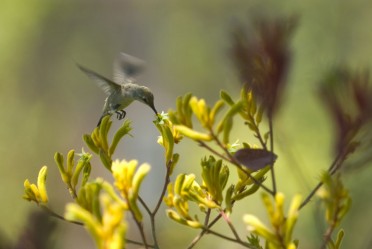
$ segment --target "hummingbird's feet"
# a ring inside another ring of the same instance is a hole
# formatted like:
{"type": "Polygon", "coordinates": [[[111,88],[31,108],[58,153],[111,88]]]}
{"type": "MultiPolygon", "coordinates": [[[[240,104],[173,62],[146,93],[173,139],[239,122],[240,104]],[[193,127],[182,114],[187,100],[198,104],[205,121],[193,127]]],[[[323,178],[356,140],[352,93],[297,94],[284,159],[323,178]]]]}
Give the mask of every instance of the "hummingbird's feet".
{"type": "Polygon", "coordinates": [[[119,110],[121,111],[115,111],[115,112],[117,115],[117,119],[120,120],[124,119],[126,115],[126,112],[123,110],[119,110]]]}

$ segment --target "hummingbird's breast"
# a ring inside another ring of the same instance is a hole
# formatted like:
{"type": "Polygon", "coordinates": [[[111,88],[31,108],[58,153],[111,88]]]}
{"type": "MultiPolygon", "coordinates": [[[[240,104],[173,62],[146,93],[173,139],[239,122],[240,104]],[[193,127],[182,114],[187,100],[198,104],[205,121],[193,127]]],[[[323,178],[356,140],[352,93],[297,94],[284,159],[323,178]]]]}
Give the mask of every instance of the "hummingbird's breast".
{"type": "Polygon", "coordinates": [[[123,91],[119,91],[113,93],[107,97],[105,105],[105,111],[109,113],[115,112],[116,111],[121,110],[125,108],[133,102],[133,98],[124,92],[123,91]]]}

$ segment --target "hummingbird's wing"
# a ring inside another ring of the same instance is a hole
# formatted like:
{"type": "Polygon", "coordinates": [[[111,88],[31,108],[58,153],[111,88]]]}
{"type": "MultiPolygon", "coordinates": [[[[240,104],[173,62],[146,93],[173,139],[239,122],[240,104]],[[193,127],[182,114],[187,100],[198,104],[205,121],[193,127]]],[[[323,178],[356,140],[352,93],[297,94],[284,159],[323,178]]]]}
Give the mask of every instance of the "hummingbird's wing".
{"type": "Polygon", "coordinates": [[[78,64],[76,65],[90,78],[108,95],[110,95],[114,92],[120,91],[121,87],[120,85],[98,74],[93,71],[86,68],[78,64]]]}
{"type": "Polygon", "coordinates": [[[132,78],[136,76],[140,72],[143,70],[145,63],[144,61],[133,56],[124,53],[120,53],[118,57],[115,61],[113,67],[114,72],[113,73],[113,80],[119,84],[122,84],[128,81],[132,78]]]}

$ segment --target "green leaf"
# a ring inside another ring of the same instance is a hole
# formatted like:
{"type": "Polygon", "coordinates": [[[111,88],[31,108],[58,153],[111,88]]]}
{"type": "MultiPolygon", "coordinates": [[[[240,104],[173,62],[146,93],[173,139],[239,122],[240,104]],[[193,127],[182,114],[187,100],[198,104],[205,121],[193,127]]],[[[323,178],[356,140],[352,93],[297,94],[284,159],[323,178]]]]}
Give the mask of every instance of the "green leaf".
{"type": "Polygon", "coordinates": [[[220,96],[222,100],[224,100],[227,104],[231,106],[235,104],[231,97],[230,96],[226,91],[222,90],[220,92],[220,96]]]}
{"type": "Polygon", "coordinates": [[[344,233],[345,234],[343,229],[340,229],[337,235],[337,238],[335,244],[335,248],[337,249],[341,248],[342,241],[344,237],[344,233]]]}
{"type": "Polygon", "coordinates": [[[169,166],[169,175],[172,175],[173,171],[175,167],[178,162],[180,155],[177,153],[176,153],[172,155],[172,161],[170,165],[169,166]]]}
{"type": "Polygon", "coordinates": [[[86,144],[93,152],[97,154],[99,153],[99,149],[95,144],[91,136],[92,135],[85,134],[84,136],[83,134],[83,139],[86,144]]]}
{"type": "Polygon", "coordinates": [[[161,132],[163,139],[163,143],[165,150],[165,156],[167,164],[172,158],[173,154],[174,141],[173,136],[173,135],[168,125],[162,125],[161,128],[161,132]]]}
{"type": "Polygon", "coordinates": [[[100,148],[99,154],[101,161],[106,168],[111,171],[111,169],[112,159],[101,149],[100,148]]]}
{"type": "Polygon", "coordinates": [[[129,120],[125,120],[121,127],[118,130],[115,134],[109,150],[109,155],[113,155],[118,144],[123,137],[128,134],[132,130],[131,126],[131,122],[129,120]]]}
{"type": "Polygon", "coordinates": [[[209,114],[209,119],[212,127],[213,123],[214,125],[216,115],[221,111],[224,105],[224,102],[222,100],[218,100],[215,104],[211,110],[209,114]]]}
{"type": "Polygon", "coordinates": [[[79,160],[75,168],[75,170],[72,176],[71,180],[71,184],[74,189],[77,185],[80,174],[83,169],[89,162],[91,158],[91,155],[89,154],[83,154],[79,160]]]}
{"type": "Polygon", "coordinates": [[[212,140],[212,136],[209,134],[199,132],[191,129],[185,126],[181,125],[176,125],[173,127],[183,135],[197,141],[199,140],[204,141],[210,141],[212,140]]]}
{"type": "Polygon", "coordinates": [[[223,135],[223,142],[224,144],[228,144],[230,140],[230,133],[232,129],[233,125],[233,118],[229,116],[230,117],[226,117],[224,124],[223,135]]]}
{"type": "Polygon", "coordinates": [[[232,211],[233,201],[232,196],[234,192],[234,187],[236,186],[232,185],[226,190],[225,197],[225,206],[226,206],[225,208],[227,213],[231,213],[232,211]]]}
{"type": "Polygon", "coordinates": [[[247,240],[251,245],[253,248],[258,249],[262,249],[262,246],[260,244],[260,240],[258,236],[252,233],[251,232],[250,236],[247,236],[247,240]]]}
{"type": "Polygon", "coordinates": [[[90,176],[91,170],[91,166],[90,162],[88,163],[87,164],[83,169],[83,174],[81,186],[83,187],[88,181],[90,176]]]}
{"type": "Polygon", "coordinates": [[[69,184],[71,175],[69,175],[66,171],[64,167],[64,162],[63,155],[57,152],[56,152],[54,156],[55,163],[57,164],[62,180],[64,183],[69,184]]]}
{"type": "Polygon", "coordinates": [[[224,128],[225,122],[228,118],[233,118],[233,116],[240,112],[243,106],[241,101],[238,101],[233,105],[225,115],[217,126],[217,133],[218,133],[222,132],[224,128]]]}
{"type": "Polygon", "coordinates": [[[232,197],[232,200],[240,200],[255,193],[256,193],[260,186],[257,184],[253,184],[251,187],[241,192],[240,192],[232,197]]]}
{"type": "Polygon", "coordinates": [[[257,115],[256,113],[255,119],[257,126],[261,123],[264,112],[264,109],[263,105],[261,105],[258,110],[257,115]]]}
{"type": "Polygon", "coordinates": [[[112,123],[110,120],[110,116],[105,116],[102,120],[102,121],[99,127],[99,136],[101,144],[102,149],[107,152],[108,152],[108,140],[107,136],[111,125],[112,123]]]}
{"type": "Polygon", "coordinates": [[[37,184],[37,185],[42,203],[46,203],[48,202],[48,198],[46,186],[47,170],[47,166],[43,166],[40,170],[38,175],[37,184]]]}
{"type": "Polygon", "coordinates": [[[70,150],[67,155],[67,170],[68,174],[72,174],[72,171],[75,164],[74,159],[75,153],[74,155],[74,150],[70,150]]]}

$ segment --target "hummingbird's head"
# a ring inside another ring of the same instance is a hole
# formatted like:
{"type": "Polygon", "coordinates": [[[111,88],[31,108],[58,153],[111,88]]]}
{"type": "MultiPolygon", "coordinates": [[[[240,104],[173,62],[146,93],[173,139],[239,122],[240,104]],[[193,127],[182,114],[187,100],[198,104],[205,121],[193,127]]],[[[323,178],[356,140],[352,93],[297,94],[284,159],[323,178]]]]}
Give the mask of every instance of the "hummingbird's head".
{"type": "Polygon", "coordinates": [[[137,90],[135,91],[134,98],[139,101],[149,106],[155,113],[155,114],[159,114],[158,113],[154,105],[154,97],[150,89],[144,86],[139,86],[137,90]]]}

